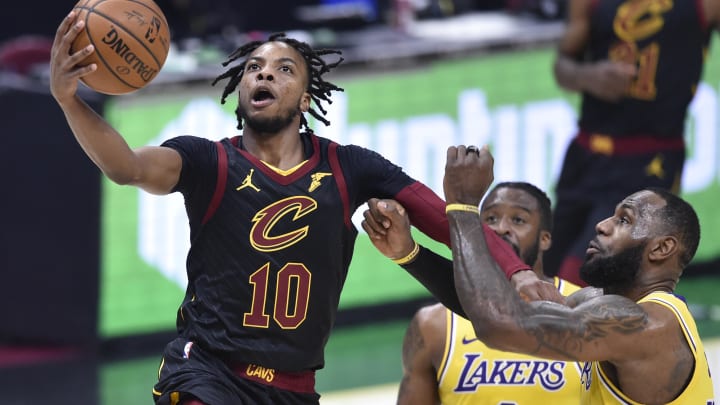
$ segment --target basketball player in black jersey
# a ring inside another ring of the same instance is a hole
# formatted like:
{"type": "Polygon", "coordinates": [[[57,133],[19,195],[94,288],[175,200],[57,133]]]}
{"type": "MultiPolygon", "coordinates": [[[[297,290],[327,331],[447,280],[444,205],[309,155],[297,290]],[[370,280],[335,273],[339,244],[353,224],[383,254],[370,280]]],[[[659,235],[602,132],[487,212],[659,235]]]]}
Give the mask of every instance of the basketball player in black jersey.
{"type": "MultiPolygon", "coordinates": [[[[133,185],[153,194],[183,193],[190,227],[191,246],[187,259],[188,286],[177,316],[178,337],[166,346],[153,394],[156,404],[213,405],[238,404],[318,404],[319,397],[314,387],[314,372],[324,366],[323,351],[333,325],[357,233],[351,221],[352,212],[371,197],[396,199],[406,207],[415,226],[434,239],[449,244],[449,233],[444,200],[375,152],[356,146],[343,146],[316,136],[307,124],[305,112],[327,125],[322,104],[330,101],[330,92],[343,90],[322,78],[342,61],[327,63],[322,57],[339,52],[313,49],[308,45],[280,34],[245,45],[231,55],[225,65],[241,60],[214,81],[229,80],[220,100],[237,91],[238,99],[237,117],[243,134],[214,142],[193,135],[172,138],[160,146],[129,147],[121,135],[77,96],[78,78],[93,73],[95,65],[82,66],[82,60],[94,51],[90,46],[71,55],[70,45],[84,24],[71,12],[58,28],[52,52],[51,89],[81,147],[109,179],[119,184],[133,185]]],[[[458,302],[450,272],[443,279],[433,281],[433,293],[458,302]]]]}
{"type": "Polygon", "coordinates": [[[554,214],[554,242],[546,257],[545,268],[576,284],[587,285],[580,279],[578,270],[584,259],[585,242],[595,236],[594,226],[613,210],[617,201],[638,190],[648,187],[658,187],[678,193],[685,159],[684,129],[687,109],[699,84],[711,33],[720,20],[720,2],[713,0],[681,1],[646,0],[569,0],[569,15],[566,30],[560,41],[554,69],[557,81],[563,89],[583,93],[578,133],[567,149],[556,190],[556,204],[554,214]]]}

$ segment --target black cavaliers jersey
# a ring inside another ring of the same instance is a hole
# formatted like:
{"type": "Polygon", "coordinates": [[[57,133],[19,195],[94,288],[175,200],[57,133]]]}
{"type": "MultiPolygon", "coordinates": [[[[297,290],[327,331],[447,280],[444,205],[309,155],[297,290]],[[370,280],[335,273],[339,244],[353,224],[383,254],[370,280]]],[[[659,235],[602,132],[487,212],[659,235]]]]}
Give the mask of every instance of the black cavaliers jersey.
{"type": "Polygon", "coordinates": [[[618,103],[602,101],[587,93],[583,94],[580,123],[581,129],[587,132],[616,136],[649,135],[668,137],[682,137],[687,108],[693,97],[702,74],[705,53],[709,44],[710,30],[700,7],[701,2],[692,0],[596,0],[592,9],[590,42],[585,59],[591,61],[608,60],[623,61],[637,65],[638,73],[627,95],[618,103]]]}
{"type": "Polygon", "coordinates": [[[315,369],[323,367],[323,350],[334,322],[341,292],[350,262],[357,231],[350,220],[354,210],[372,197],[397,199],[408,206],[411,219],[416,218],[419,229],[448,244],[447,222],[443,212],[444,202],[427,188],[414,181],[399,168],[374,152],[358,146],[342,146],[311,134],[302,134],[307,161],[290,171],[282,172],[267,165],[241,148],[241,136],[216,142],[188,136],[171,139],[164,144],[178,151],[183,156],[183,168],[176,190],[183,193],[190,222],[191,245],[187,260],[188,285],[185,298],[178,312],[177,325],[181,335],[230,362],[242,362],[285,371],[315,369]]]}

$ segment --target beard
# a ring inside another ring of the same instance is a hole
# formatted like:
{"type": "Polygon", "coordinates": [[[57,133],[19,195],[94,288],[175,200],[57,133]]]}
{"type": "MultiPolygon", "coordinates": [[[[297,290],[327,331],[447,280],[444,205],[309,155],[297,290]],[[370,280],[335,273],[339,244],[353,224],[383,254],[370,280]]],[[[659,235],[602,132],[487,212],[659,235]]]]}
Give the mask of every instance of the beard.
{"type": "Polygon", "coordinates": [[[528,248],[525,252],[520,255],[521,259],[529,266],[534,266],[538,258],[539,254],[539,242],[540,244],[539,238],[535,240],[533,245],[528,248]]]}
{"type": "Polygon", "coordinates": [[[254,130],[259,133],[275,134],[288,127],[292,123],[296,116],[301,114],[299,107],[290,108],[275,116],[269,117],[263,117],[249,118],[248,115],[242,105],[237,105],[236,114],[238,121],[243,122],[243,125],[253,129],[254,130]]]}
{"type": "Polygon", "coordinates": [[[520,250],[520,248],[511,242],[504,238],[505,242],[509,244],[514,251],[523,262],[529,266],[534,266],[536,262],[539,255],[539,248],[540,238],[538,234],[533,244],[523,251],[520,250]]]}
{"type": "Polygon", "coordinates": [[[602,257],[598,257],[585,262],[580,269],[580,275],[583,281],[594,287],[603,288],[606,292],[623,290],[630,286],[635,279],[640,267],[643,252],[648,242],[644,242],[636,246],[628,248],[623,251],[612,256],[602,257]]]}

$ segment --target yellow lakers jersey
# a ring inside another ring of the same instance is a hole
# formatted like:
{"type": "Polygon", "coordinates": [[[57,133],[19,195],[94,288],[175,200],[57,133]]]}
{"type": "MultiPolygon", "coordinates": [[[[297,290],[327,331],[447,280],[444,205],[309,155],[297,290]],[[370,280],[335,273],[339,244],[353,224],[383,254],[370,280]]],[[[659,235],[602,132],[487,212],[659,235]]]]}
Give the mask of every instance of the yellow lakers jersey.
{"type": "MultiPolygon", "coordinates": [[[[467,320],[447,310],[446,340],[443,358],[438,371],[438,385],[440,401],[445,404],[501,405],[505,404],[520,405],[552,404],[557,405],[577,405],[581,394],[580,377],[580,367],[579,363],[543,359],[526,355],[490,349],[476,338],[471,323],[467,320]]],[[[581,287],[555,277],[554,281],[561,294],[567,296],[581,287]]]]}
{"type": "MultiPolygon", "coordinates": [[[[689,384],[678,397],[666,405],[696,404],[701,405],[714,404],[714,395],[711,377],[703,346],[698,333],[695,322],[686,304],[679,298],[672,294],[664,292],[653,292],[637,302],[652,302],[662,305],[673,311],[680,324],[687,342],[693,353],[696,365],[689,384]]],[[[633,405],[641,404],[628,398],[607,377],[597,362],[585,362],[582,373],[582,405],[612,404],[633,405]]]]}

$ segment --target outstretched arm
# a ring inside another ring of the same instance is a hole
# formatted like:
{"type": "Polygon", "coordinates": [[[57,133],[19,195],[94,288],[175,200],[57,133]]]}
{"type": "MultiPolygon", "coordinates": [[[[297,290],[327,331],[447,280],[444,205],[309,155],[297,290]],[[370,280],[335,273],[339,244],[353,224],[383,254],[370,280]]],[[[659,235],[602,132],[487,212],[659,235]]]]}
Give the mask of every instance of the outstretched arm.
{"type": "MultiPolygon", "coordinates": [[[[412,237],[409,218],[403,206],[394,200],[369,199],[368,203],[369,209],[364,212],[363,227],[373,244],[380,252],[400,265],[415,278],[442,303],[453,311],[465,317],[465,313],[458,300],[455,286],[452,261],[445,258],[422,246],[418,246],[412,237]]],[[[563,303],[564,299],[552,284],[540,280],[530,267],[523,263],[510,246],[492,231],[489,227],[485,226],[484,231],[495,247],[490,250],[495,260],[500,263],[505,275],[510,277],[513,284],[526,300],[547,300],[563,303]]]]}
{"type": "Polygon", "coordinates": [[[90,45],[72,54],[70,52],[72,42],[84,26],[84,21],[78,19],[74,10],[60,24],[56,33],[52,49],[50,66],[51,70],[50,83],[51,93],[65,114],[66,119],[78,142],[89,157],[108,178],[119,184],[133,184],[155,194],[164,194],[170,192],[178,180],[182,164],[180,155],[172,149],[163,147],[144,147],[133,151],[119,133],[85,103],[77,94],[78,82],[81,77],[92,74],[97,68],[94,63],[83,67],[83,60],[94,52],[94,48],[90,45]]]}
{"type": "Polygon", "coordinates": [[[458,300],[454,285],[452,262],[424,247],[418,245],[411,235],[409,218],[403,206],[393,200],[386,200],[370,199],[368,203],[369,209],[363,213],[362,227],[367,233],[372,243],[381,253],[401,266],[416,279],[437,299],[444,305],[453,311],[464,316],[464,312],[458,300]]]}

